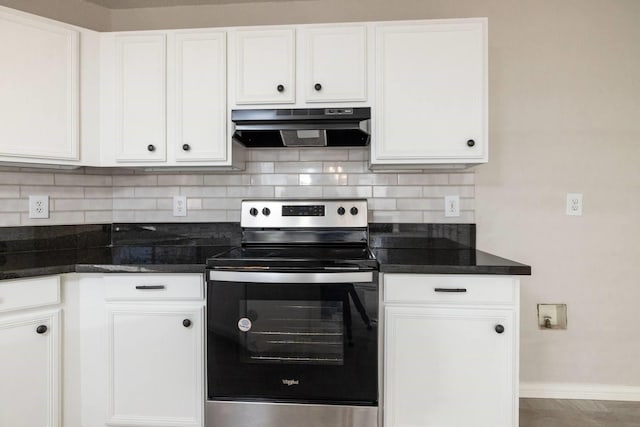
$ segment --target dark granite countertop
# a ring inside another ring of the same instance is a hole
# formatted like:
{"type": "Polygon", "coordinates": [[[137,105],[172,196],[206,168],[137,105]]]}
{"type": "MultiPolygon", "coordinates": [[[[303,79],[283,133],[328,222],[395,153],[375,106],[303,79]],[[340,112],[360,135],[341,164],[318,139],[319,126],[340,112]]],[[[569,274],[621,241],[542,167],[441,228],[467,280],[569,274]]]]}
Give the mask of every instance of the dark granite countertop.
{"type": "MultiPolygon", "coordinates": [[[[77,272],[82,273],[204,273],[206,259],[239,244],[239,229],[237,224],[221,223],[208,225],[170,224],[138,225],[127,224],[75,226],[22,227],[11,230],[2,229],[10,238],[0,242],[0,280],[77,272]]],[[[475,249],[475,229],[473,225],[371,224],[370,242],[373,252],[380,264],[380,271],[386,273],[465,274],[530,275],[531,267],[475,249]]]]}

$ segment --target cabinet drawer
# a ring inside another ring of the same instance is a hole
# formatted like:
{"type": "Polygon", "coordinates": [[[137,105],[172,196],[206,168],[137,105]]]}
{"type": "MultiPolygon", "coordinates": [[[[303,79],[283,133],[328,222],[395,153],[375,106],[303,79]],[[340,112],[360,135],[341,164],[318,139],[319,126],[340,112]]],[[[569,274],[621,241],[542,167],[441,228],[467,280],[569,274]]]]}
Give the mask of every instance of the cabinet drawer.
{"type": "Polygon", "coordinates": [[[145,274],[123,275],[110,274],[105,276],[105,295],[107,300],[202,300],[204,293],[203,275],[197,274],[145,274]]]}
{"type": "Polygon", "coordinates": [[[464,276],[403,274],[385,274],[384,279],[384,302],[411,303],[435,303],[458,304],[514,304],[517,295],[514,280],[507,277],[485,276],[464,276]]]}
{"type": "Polygon", "coordinates": [[[56,304],[60,303],[60,297],[59,286],[60,280],[59,276],[50,276],[46,277],[41,277],[24,279],[0,281],[0,312],[31,308],[56,304]]]}

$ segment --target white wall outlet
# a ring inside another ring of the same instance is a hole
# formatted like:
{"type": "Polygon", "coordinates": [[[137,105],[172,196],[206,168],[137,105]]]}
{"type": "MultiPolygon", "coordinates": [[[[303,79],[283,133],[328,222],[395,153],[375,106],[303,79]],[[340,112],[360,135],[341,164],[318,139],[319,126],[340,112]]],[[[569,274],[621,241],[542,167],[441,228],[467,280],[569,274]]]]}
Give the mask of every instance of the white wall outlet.
{"type": "Polygon", "coordinates": [[[29,195],[29,218],[43,219],[49,218],[49,195],[29,195]]]}
{"type": "Polygon", "coordinates": [[[176,217],[186,217],[187,215],[187,200],[186,196],[174,196],[173,199],[173,216],[176,217]]]}
{"type": "Polygon", "coordinates": [[[583,208],[583,193],[567,193],[566,204],[566,215],[577,216],[582,216],[583,208]]]}
{"type": "Polygon", "coordinates": [[[445,217],[460,217],[460,199],[458,195],[450,195],[444,197],[445,203],[445,217]]]}

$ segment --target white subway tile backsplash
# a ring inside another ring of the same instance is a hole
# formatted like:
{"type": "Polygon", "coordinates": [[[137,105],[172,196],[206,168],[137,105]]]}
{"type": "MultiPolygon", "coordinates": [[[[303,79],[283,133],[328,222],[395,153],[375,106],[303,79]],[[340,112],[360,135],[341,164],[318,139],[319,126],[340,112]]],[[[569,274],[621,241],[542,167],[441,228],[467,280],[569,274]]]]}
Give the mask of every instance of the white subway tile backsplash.
{"type": "Polygon", "coordinates": [[[0,213],[0,226],[4,227],[11,226],[16,226],[21,225],[20,221],[21,217],[19,213],[0,213]]]}
{"type": "Polygon", "coordinates": [[[219,186],[242,185],[250,185],[250,175],[232,174],[227,175],[208,175],[204,176],[204,186],[219,186]]]}
{"type": "Polygon", "coordinates": [[[157,175],[126,175],[122,176],[113,176],[113,185],[117,187],[146,186],[154,186],[158,185],[158,179],[157,175]]]}
{"type": "Polygon", "coordinates": [[[90,186],[113,186],[113,177],[108,175],[83,175],[79,176],[76,174],[66,174],[56,173],[54,176],[54,184],[61,186],[72,186],[77,185],[80,181],[83,185],[90,186]]]}
{"type": "MultiPolygon", "coordinates": [[[[70,186],[21,186],[21,197],[27,197],[30,195],[47,195],[51,197],[74,198],[84,198],[84,190],[82,186],[78,186],[74,187],[70,186]]],[[[78,179],[78,184],[81,184],[81,179],[78,179]]]]}
{"type": "Polygon", "coordinates": [[[355,174],[349,175],[348,180],[348,185],[374,185],[378,186],[382,185],[387,186],[394,186],[398,184],[398,178],[397,174],[380,174],[367,173],[363,174],[355,174]]]}
{"type": "Polygon", "coordinates": [[[349,160],[349,154],[348,150],[343,149],[339,148],[331,149],[333,148],[305,148],[300,150],[300,161],[316,161],[320,160],[345,161],[349,160]]]}
{"type": "Polygon", "coordinates": [[[275,186],[275,198],[318,198],[322,197],[323,192],[323,188],[318,186],[275,186]]]}
{"type": "Polygon", "coordinates": [[[422,197],[422,187],[406,186],[379,186],[374,188],[373,197],[386,197],[409,198],[417,198],[422,197]]]}
{"type": "Polygon", "coordinates": [[[251,185],[254,186],[277,185],[298,185],[298,175],[292,174],[264,174],[260,175],[251,175],[251,185]]]}
{"type": "Polygon", "coordinates": [[[159,186],[155,187],[134,187],[134,197],[139,198],[152,198],[165,197],[170,196],[179,195],[179,187],[175,186],[169,187],[162,187],[159,186]]]}
{"type": "Polygon", "coordinates": [[[158,186],[202,186],[204,183],[204,179],[203,175],[199,174],[191,175],[179,175],[168,174],[166,175],[158,175],[158,186]]]}
{"type": "Polygon", "coordinates": [[[82,168],[71,171],[44,171],[26,168],[0,167],[0,226],[123,222],[185,222],[240,221],[240,201],[247,198],[367,198],[369,202],[369,220],[376,222],[473,222],[475,214],[475,173],[471,170],[448,172],[370,172],[367,163],[369,147],[346,149],[271,149],[247,150],[246,170],[222,173],[205,171],[153,173],[132,169],[116,169],[82,168]],[[34,194],[50,195],[51,219],[29,219],[27,196],[34,194]],[[449,218],[444,216],[444,195],[460,195],[461,216],[449,218]],[[187,196],[188,215],[184,217],[172,217],[172,207],[174,195],[187,196]]]}
{"type": "Polygon", "coordinates": [[[4,199],[0,204],[0,212],[28,212],[28,199],[4,199]]]}
{"type": "Polygon", "coordinates": [[[121,210],[155,210],[157,207],[156,199],[132,198],[134,199],[113,199],[113,207],[114,211],[121,210]]]}
{"type": "Polygon", "coordinates": [[[337,186],[333,187],[323,187],[323,197],[330,198],[368,198],[372,197],[372,188],[368,186],[337,186]]]}
{"type": "Polygon", "coordinates": [[[54,175],[50,173],[38,173],[16,172],[0,172],[0,183],[5,185],[8,184],[31,185],[54,185],[54,175]]]}
{"type": "Polygon", "coordinates": [[[363,173],[366,171],[365,162],[353,161],[355,162],[323,162],[323,173],[363,173]]]}
{"type": "Polygon", "coordinates": [[[447,185],[449,180],[448,174],[434,174],[427,173],[423,174],[398,174],[398,185],[447,185]]]}
{"type": "Polygon", "coordinates": [[[468,172],[466,173],[453,173],[449,174],[449,182],[448,180],[449,185],[475,185],[475,172],[468,172]]]}
{"type": "Polygon", "coordinates": [[[299,185],[311,185],[316,186],[320,185],[325,186],[332,186],[347,185],[348,181],[348,175],[344,174],[299,174],[299,185]]]}
{"type": "Polygon", "coordinates": [[[302,173],[307,174],[322,173],[323,169],[323,165],[322,162],[280,162],[275,164],[275,173],[302,173]]]}
{"type": "Polygon", "coordinates": [[[20,196],[20,187],[17,185],[0,185],[0,199],[17,198],[21,197],[20,196]]]}

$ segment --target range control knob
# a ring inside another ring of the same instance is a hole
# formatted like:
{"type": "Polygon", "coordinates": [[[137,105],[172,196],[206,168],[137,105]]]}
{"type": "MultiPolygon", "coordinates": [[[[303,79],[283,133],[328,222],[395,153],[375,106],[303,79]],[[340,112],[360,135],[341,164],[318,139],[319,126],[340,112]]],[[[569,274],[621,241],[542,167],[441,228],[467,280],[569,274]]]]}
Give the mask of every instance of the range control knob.
{"type": "Polygon", "coordinates": [[[358,214],[358,210],[355,206],[350,209],[351,216],[352,215],[356,215],[358,214]]]}
{"type": "Polygon", "coordinates": [[[262,214],[266,216],[269,216],[271,212],[269,208],[266,207],[262,209],[262,214]]]}
{"type": "Polygon", "coordinates": [[[255,208],[251,208],[249,212],[253,217],[254,215],[254,217],[258,215],[258,210],[255,208]]]}
{"type": "Polygon", "coordinates": [[[337,213],[342,216],[343,215],[345,214],[345,209],[344,207],[340,207],[337,209],[337,213]]]}

